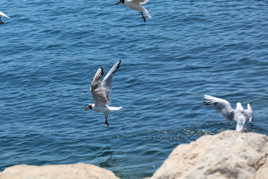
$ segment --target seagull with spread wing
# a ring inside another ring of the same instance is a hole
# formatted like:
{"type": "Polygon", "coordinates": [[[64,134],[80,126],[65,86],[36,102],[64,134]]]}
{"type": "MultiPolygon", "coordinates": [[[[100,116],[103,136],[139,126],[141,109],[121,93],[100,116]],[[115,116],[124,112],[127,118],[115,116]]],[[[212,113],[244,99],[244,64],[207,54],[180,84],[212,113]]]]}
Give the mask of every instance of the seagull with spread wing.
{"type": "Polygon", "coordinates": [[[2,17],[9,18],[11,18],[4,13],[0,11],[0,24],[4,24],[3,20],[2,22],[2,17]]]}
{"type": "Polygon", "coordinates": [[[90,90],[93,97],[95,101],[95,104],[89,104],[85,107],[85,111],[92,110],[96,112],[103,112],[105,117],[105,123],[108,127],[109,126],[108,119],[109,113],[113,111],[117,111],[123,108],[121,107],[115,107],[109,106],[110,100],[110,96],[112,88],[112,77],[115,72],[119,69],[121,63],[120,59],[117,63],[112,66],[112,67],[102,80],[100,79],[104,76],[104,71],[102,67],[99,67],[94,77],[91,82],[90,86],[90,90]]]}
{"type": "Polygon", "coordinates": [[[252,108],[250,104],[247,104],[247,109],[244,109],[240,102],[236,103],[236,109],[233,109],[229,102],[226,100],[212,96],[206,95],[204,95],[204,102],[205,104],[214,106],[218,112],[220,112],[226,120],[232,120],[236,121],[236,131],[243,131],[245,125],[248,121],[251,122],[252,122],[253,118],[253,112],[252,108]]]}
{"type": "Polygon", "coordinates": [[[122,4],[129,8],[130,8],[139,12],[140,12],[141,15],[144,21],[145,23],[147,19],[151,18],[151,16],[149,12],[146,8],[143,7],[143,5],[147,3],[150,0],[120,0],[120,1],[115,4],[117,5],[122,4]]]}

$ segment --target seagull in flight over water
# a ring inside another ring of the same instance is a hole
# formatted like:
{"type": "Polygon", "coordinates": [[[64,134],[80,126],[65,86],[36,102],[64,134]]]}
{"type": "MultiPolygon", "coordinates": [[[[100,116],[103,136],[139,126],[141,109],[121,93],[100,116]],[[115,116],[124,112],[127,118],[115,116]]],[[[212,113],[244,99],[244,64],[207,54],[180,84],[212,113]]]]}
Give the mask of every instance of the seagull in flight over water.
{"type": "Polygon", "coordinates": [[[9,18],[11,18],[4,13],[0,11],[0,24],[4,24],[3,20],[2,22],[2,17],[9,18]]]}
{"type": "Polygon", "coordinates": [[[232,120],[236,121],[236,131],[240,131],[239,132],[244,130],[244,127],[247,122],[252,122],[253,120],[253,112],[252,108],[250,104],[247,104],[247,109],[244,109],[240,102],[236,103],[236,109],[233,109],[228,101],[223,99],[212,96],[206,95],[204,95],[204,103],[207,105],[213,105],[216,109],[216,110],[220,112],[226,120],[232,120]]]}
{"type": "Polygon", "coordinates": [[[146,3],[150,0],[118,0],[120,1],[115,4],[117,5],[122,4],[129,8],[130,8],[139,12],[140,12],[141,15],[145,23],[147,19],[151,18],[151,16],[148,10],[141,5],[147,4],[146,3]]]}
{"type": "Polygon", "coordinates": [[[93,97],[95,101],[95,104],[89,104],[85,107],[85,111],[92,110],[96,112],[103,112],[105,117],[105,123],[107,127],[109,126],[108,119],[109,113],[113,111],[117,111],[123,108],[121,107],[115,107],[109,106],[110,101],[110,97],[112,86],[112,77],[114,73],[118,70],[121,64],[121,60],[120,59],[117,63],[116,62],[102,80],[100,79],[104,76],[104,71],[102,67],[99,67],[94,77],[91,82],[90,86],[90,90],[93,97]]]}

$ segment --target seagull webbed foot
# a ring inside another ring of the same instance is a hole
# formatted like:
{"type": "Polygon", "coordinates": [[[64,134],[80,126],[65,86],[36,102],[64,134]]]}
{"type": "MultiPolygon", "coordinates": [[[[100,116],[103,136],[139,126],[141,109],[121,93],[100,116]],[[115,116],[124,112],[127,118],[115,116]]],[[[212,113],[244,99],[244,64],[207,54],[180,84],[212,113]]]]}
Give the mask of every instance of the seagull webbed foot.
{"type": "Polygon", "coordinates": [[[108,121],[105,121],[104,123],[106,127],[109,127],[109,125],[108,121]]]}
{"type": "Polygon", "coordinates": [[[144,22],[146,22],[146,18],[143,13],[144,12],[141,12],[142,20],[143,18],[144,22]]]}

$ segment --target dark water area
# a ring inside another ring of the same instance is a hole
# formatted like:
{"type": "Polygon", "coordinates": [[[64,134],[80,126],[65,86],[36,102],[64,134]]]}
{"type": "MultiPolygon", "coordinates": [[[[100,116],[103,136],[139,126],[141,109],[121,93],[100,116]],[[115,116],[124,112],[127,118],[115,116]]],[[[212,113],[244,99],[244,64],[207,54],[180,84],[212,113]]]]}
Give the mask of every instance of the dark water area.
{"type": "Polygon", "coordinates": [[[234,105],[239,100],[244,106],[251,102],[255,115],[255,121],[246,130],[268,135],[268,129],[268,2],[257,0],[227,1],[229,0],[201,1],[151,1],[146,5],[153,18],[144,23],[138,13],[121,6],[114,6],[115,1],[89,1],[84,0],[70,1],[35,0],[31,1],[23,0],[12,1],[2,0],[0,4],[0,10],[9,15],[11,19],[4,19],[7,23],[0,26],[0,151],[0,170],[12,165],[21,164],[41,165],[48,164],[61,164],[82,162],[92,164],[109,169],[121,177],[134,179],[149,176],[159,167],[175,146],[192,141],[205,134],[215,134],[228,129],[235,130],[235,123],[225,120],[214,110],[204,105],[202,99],[204,94],[214,95],[228,100],[234,105]],[[121,111],[113,112],[110,116],[110,128],[105,128],[103,115],[93,112],[83,112],[84,107],[93,100],[88,91],[89,82],[101,64],[107,71],[119,58],[124,62],[113,80],[112,106],[123,106],[121,111]]]}

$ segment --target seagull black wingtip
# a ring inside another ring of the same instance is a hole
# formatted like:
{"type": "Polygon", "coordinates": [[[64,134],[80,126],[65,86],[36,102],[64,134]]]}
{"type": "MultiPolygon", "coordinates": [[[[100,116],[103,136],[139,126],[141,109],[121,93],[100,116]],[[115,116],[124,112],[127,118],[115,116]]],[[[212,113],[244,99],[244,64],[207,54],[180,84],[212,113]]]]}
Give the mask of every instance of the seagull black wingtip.
{"type": "Polygon", "coordinates": [[[101,65],[100,67],[101,71],[101,75],[104,75],[104,69],[101,65]]]}
{"type": "Polygon", "coordinates": [[[117,62],[118,64],[116,69],[118,70],[120,68],[122,61],[120,60],[117,62]]]}

